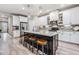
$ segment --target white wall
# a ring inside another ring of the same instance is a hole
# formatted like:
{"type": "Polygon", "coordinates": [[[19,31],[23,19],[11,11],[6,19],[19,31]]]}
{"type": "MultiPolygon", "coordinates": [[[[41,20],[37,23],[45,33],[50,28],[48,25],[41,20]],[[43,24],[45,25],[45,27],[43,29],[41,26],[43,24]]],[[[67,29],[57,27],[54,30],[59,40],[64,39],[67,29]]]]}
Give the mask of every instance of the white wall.
{"type": "Polygon", "coordinates": [[[76,8],[69,9],[61,12],[63,12],[63,22],[65,25],[72,24],[79,24],[79,7],[74,7],[76,8]]]}

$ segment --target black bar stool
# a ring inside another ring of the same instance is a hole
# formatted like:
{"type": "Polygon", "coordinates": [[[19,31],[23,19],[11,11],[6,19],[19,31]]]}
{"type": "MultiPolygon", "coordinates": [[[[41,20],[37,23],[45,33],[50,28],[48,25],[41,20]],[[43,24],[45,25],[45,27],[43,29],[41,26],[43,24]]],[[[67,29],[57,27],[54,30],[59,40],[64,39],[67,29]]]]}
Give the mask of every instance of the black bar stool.
{"type": "Polygon", "coordinates": [[[38,55],[38,49],[39,51],[38,46],[39,45],[43,46],[42,47],[42,55],[44,55],[44,46],[47,45],[47,41],[44,39],[38,39],[37,42],[37,50],[38,48],[37,53],[38,55]]]}
{"type": "Polygon", "coordinates": [[[30,37],[31,45],[31,50],[33,53],[34,49],[34,45],[36,42],[36,38],[37,37],[34,36],[30,37]]]}
{"type": "Polygon", "coordinates": [[[31,35],[29,34],[27,34],[24,39],[24,46],[26,46],[29,50],[30,48],[30,43],[31,43],[30,39],[31,35]]]}
{"type": "Polygon", "coordinates": [[[26,35],[24,39],[24,46],[26,46],[28,48],[29,37],[26,35]]]}

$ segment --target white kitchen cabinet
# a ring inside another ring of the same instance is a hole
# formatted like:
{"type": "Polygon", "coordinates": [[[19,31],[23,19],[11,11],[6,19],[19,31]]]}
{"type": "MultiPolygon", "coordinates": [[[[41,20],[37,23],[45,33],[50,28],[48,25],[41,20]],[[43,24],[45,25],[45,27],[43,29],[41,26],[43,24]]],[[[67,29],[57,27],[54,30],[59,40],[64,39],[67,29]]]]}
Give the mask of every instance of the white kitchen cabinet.
{"type": "Polygon", "coordinates": [[[69,14],[71,14],[69,10],[67,10],[63,12],[63,24],[65,25],[69,25],[70,23],[70,19],[71,15],[69,14]]]}
{"type": "Polygon", "coordinates": [[[18,30],[14,30],[13,33],[13,37],[19,37],[20,35],[20,31],[18,30]]]}
{"type": "Polygon", "coordinates": [[[64,25],[75,24],[79,24],[79,7],[74,7],[76,8],[73,8],[66,10],[62,12],[63,14],[63,23],[64,25]]]}
{"type": "Polygon", "coordinates": [[[19,16],[13,16],[13,26],[19,26],[20,24],[20,20],[19,16]]]}
{"type": "Polygon", "coordinates": [[[20,22],[28,22],[28,21],[27,17],[19,16],[20,20],[20,22]]]}
{"type": "Polygon", "coordinates": [[[13,30],[13,37],[19,37],[20,35],[20,20],[19,16],[13,16],[13,26],[16,27],[14,26],[19,26],[19,29],[18,30],[14,29],[13,30]]]}
{"type": "Polygon", "coordinates": [[[68,42],[79,44],[79,32],[69,31],[71,32],[67,31],[63,31],[59,32],[59,40],[63,41],[68,42]]]}
{"type": "Polygon", "coordinates": [[[71,32],[71,41],[70,42],[79,44],[79,32],[71,32]]]}
{"type": "Polygon", "coordinates": [[[66,41],[68,41],[66,42],[70,41],[70,33],[65,31],[63,31],[59,33],[59,40],[66,41]]]}
{"type": "Polygon", "coordinates": [[[77,7],[70,10],[71,15],[70,13],[71,16],[71,20],[70,18],[71,21],[71,24],[79,24],[79,7],[77,7]]]}

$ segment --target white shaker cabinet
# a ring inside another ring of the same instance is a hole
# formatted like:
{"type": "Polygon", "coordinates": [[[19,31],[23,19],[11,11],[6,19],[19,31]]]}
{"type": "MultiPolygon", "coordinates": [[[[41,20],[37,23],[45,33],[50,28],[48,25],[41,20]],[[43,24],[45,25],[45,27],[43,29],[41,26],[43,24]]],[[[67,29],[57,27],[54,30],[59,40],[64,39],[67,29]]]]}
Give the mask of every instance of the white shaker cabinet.
{"type": "Polygon", "coordinates": [[[70,33],[65,31],[61,31],[59,34],[59,40],[66,41],[70,41],[70,33]]]}
{"type": "Polygon", "coordinates": [[[67,10],[63,12],[63,24],[65,25],[69,25],[71,21],[70,20],[71,15],[69,14],[71,14],[69,10],[67,10]]]}
{"type": "Polygon", "coordinates": [[[79,44],[79,32],[71,32],[71,41],[70,42],[79,44]]]}
{"type": "Polygon", "coordinates": [[[59,40],[63,41],[68,42],[79,44],[79,32],[69,31],[71,32],[67,31],[60,31],[59,34],[59,40]]]}
{"type": "Polygon", "coordinates": [[[13,26],[16,27],[14,26],[19,26],[19,29],[18,30],[14,29],[13,30],[13,37],[19,37],[20,35],[20,20],[19,16],[13,16],[13,26]]]}
{"type": "Polygon", "coordinates": [[[20,20],[19,16],[13,16],[13,26],[19,26],[20,24],[20,20]]]}
{"type": "Polygon", "coordinates": [[[27,17],[19,16],[20,20],[20,22],[28,22],[28,18],[27,17]]]}
{"type": "Polygon", "coordinates": [[[63,14],[63,23],[64,25],[68,25],[71,24],[69,25],[74,24],[79,24],[79,7],[74,7],[76,8],[73,8],[66,10],[62,12],[63,14]]]}
{"type": "Polygon", "coordinates": [[[79,7],[77,7],[70,10],[71,15],[70,13],[71,16],[71,20],[70,18],[71,21],[71,24],[79,24],[79,7]]]}

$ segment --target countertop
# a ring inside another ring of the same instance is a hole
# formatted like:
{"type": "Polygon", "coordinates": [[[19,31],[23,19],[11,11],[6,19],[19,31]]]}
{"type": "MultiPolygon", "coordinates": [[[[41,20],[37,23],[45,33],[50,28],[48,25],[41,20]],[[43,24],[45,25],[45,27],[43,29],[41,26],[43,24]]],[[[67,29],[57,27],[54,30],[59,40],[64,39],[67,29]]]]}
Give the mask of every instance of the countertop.
{"type": "Polygon", "coordinates": [[[53,31],[48,31],[42,32],[41,30],[41,32],[29,31],[23,31],[29,33],[33,33],[46,36],[50,36],[50,37],[55,35],[58,34],[56,30],[55,32],[53,31]]]}
{"type": "Polygon", "coordinates": [[[19,42],[20,38],[16,39],[15,39],[12,37],[7,33],[0,33],[0,55],[35,55],[32,53],[25,47],[20,43],[19,42]]]}
{"type": "Polygon", "coordinates": [[[63,31],[68,32],[79,32],[79,31],[76,31],[72,29],[68,29],[64,28],[63,29],[59,29],[58,32],[65,32],[63,31]]]}

